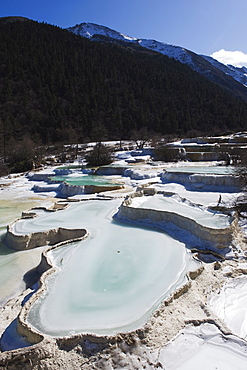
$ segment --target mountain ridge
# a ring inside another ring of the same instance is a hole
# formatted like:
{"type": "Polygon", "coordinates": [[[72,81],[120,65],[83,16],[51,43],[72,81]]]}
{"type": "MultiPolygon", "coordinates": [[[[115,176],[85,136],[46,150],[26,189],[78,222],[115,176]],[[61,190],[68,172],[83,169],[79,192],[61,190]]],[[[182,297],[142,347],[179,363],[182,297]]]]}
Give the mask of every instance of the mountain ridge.
{"type": "MultiPolygon", "coordinates": [[[[126,42],[123,36],[116,42],[108,35],[91,36],[91,39],[99,38],[101,42],[91,42],[88,38],[82,37],[59,27],[34,21],[26,22],[18,21],[14,22],[2,21],[0,27],[0,152],[5,148],[5,152],[16,147],[16,143],[28,134],[34,142],[51,143],[72,143],[103,139],[108,140],[131,139],[133,131],[139,132],[145,128],[150,134],[186,136],[184,135],[219,134],[245,130],[247,121],[247,106],[245,102],[194,71],[189,66],[150,49],[144,48],[135,42],[126,42]]],[[[198,58],[188,51],[187,55],[191,58],[198,58]]],[[[207,62],[198,57],[201,63],[207,62]]]]}
{"type": "Polygon", "coordinates": [[[84,22],[75,26],[67,28],[67,30],[83,37],[85,37],[93,41],[102,41],[102,36],[115,40],[133,44],[137,44],[144,48],[157,52],[179,61],[180,62],[187,65],[195,71],[203,75],[210,80],[220,85],[225,89],[232,92],[237,96],[247,101],[247,68],[240,69],[232,66],[228,66],[221,63],[209,56],[201,55],[195,53],[185,48],[178,46],[150,39],[137,38],[128,36],[104,26],[98,25],[94,23],[88,23],[84,22]]]}

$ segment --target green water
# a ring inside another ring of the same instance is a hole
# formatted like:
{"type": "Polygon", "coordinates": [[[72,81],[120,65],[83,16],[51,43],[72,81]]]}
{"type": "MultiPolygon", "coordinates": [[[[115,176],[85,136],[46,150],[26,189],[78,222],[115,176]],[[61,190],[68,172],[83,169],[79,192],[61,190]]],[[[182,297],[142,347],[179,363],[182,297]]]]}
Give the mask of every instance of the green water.
{"type": "Polygon", "coordinates": [[[49,253],[49,258],[58,270],[46,279],[46,291],[36,301],[29,312],[27,318],[28,323],[42,332],[54,336],[67,336],[76,333],[110,334],[134,330],[144,324],[151,313],[165,296],[167,296],[184,281],[186,272],[190,263],[190,256],[183,244],[163,233],[152,230],[112,222],[112,217],[121,203],[121,199],[74,203],[64,211],[52,213],[48,213],[41,210],[35,219],[23,220],[16,226],[21,233],[40,231],[58,226],[72,228],[83,227],[89,231],[89,237],[80,242],[55,249],[49,253]]]}
{"type": "Polygon", "coordinates": [[[51,177],[52,182],[53,181],[60,182],[65,182],[70,185],[78,185],[82,186],[87,185],[109,186],[116,185],[120,185],[118,184],[108,180],[104,177],[103,176],[87,175],[76,176],[72,175],[72,176],[65,175],[63,176],[59,176],[51,177]]]}
{"type": "Polygon", "coordinates": [[[22,212],[27,210],[34,206],[38,205],[38,202],[36,201],[21,199],[11,199],[5,198],[7,199],[1,199],[0,202],[0,227],[4,227],[12,222],[16,219],[21,216],[22,212]]]}

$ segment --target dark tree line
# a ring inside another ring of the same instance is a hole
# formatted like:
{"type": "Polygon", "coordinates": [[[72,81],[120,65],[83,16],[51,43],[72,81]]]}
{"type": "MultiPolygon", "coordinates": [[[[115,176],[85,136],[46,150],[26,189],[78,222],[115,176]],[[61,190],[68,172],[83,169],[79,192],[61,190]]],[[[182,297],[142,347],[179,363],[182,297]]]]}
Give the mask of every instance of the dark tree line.
{"type": "Polygon", "coordinates": [[[192,134],[217,134],[246,129],[247,115],[247,105],[193,71],[188,67],[172,59],[153,52],[133,50],[120,45],[93,42],[51,25],[29,21],[5,22],[0,22],[0,139],[3,156],[9,151],[10,144],[28,135],[35,143],[78,142],[96,139],[99,126],[104,131],[104,139],[129,139],[131,132],[144,128],[153,133],[181,135],[192,134]]]}

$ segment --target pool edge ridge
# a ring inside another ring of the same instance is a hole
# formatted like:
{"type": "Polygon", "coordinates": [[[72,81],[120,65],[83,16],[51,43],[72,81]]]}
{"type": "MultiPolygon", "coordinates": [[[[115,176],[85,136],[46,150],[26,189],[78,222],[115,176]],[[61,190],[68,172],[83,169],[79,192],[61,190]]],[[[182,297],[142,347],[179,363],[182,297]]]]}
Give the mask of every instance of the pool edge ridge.
{"type": "Polygon", "coordinates": [[[27,322],[27,316],[32,306],[39,297],[45,292],[46,288],[46,278],[58,270],[53,264],[48,256],[49,252],[62,246],[86,239],[89,235],[89,232],[85,229],[81,229],[85,231],[85,233],[83,237],[69,240],[71,241],[63,241],[49,247],[44,251],[42,252],[40,264],[37,267],[38,271],[41,275],[38,282],[39,286],[38,288],[25,303],[22,308],[17,318],[17,330],[18,334],[25,337],[30,344],[36,344],[43,340],[46,337],[48,337],[37,330],[31,325],[27,322]]]}
{"type": "Polygon", "coordinates": [[[153,227],[159,230],[164,231],[169,233],[169,225],[173,225],[177,228],[190,234],[196,238],[198,243],[197,248],[200,249],[206,249],[222,253],[224,250],[229,250],[230,246],[233,241],[233,232],[236,226],[236,215],[233,219],[230,225],[224,228],[212,228],[202,225],[193,219],[174,212],[163,210],[159,210],[147,208],[132,207],[132,198],[144,196],[142,193],[137,193],[132,196],[126,197],[120,206],[117,213],[114,215],[114,219],[125,222],[141,224],[145,226],[153,227]],[[200,246],[200,240],[202,241],[200,246]]]}

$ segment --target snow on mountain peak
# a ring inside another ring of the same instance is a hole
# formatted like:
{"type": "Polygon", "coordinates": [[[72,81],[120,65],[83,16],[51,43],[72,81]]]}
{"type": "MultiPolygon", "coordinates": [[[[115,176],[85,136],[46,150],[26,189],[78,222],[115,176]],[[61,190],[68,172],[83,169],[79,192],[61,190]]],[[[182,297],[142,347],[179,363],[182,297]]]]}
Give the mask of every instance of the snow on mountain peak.
{"type": "Polygon", "coordinates": [[[182,63],[190,66],[190,68],[204,75],[210,79],[210,75],[212,74],[212,66],[220,71],[236,80],[246,87],[247,87],[247,55],[242,52],[230,52],[223,50],[223,49],[215,53],[210,56],[198,55],[184,48],[161,42],[155,40],[130,37],[104,26],[91,23],[81,23],[81,24],[68,28],[67,30],[76,34],[87,38],[96,40],[97,36],[103,36],[115,40],[138,44],[144,48],[155,51],[174,59],[182,63]],[[205,60],[209,64],[205,66],[205,60]]]}
{"type": "Polygon", "coordinates": [[[111,29],[107,27],[99,25],[92,23],[81,23],[81,24],[68,28],[68,30],[74,33],[90,39],[91,38],[95,35],[100,35],[108,37],[119,40],[131,42],[134,42],[138,39],[127,36],[111,29]]]}
{"type": "Polygon", "coordinates": [[[155,51],[174,59],[178,60],[183,63],[188,63],[188,64],[192,62],[191,56],[187,53],[187,50],[181,47],[161,42],[155,40],[143,39],[139,39],[138,42],[141,46],[155,51]]]}
{"type": "Polygon", "coordinates": [[[137,43],[143,47],[157,52],[180,61],[181,62],[187,64],[192,64],[192,59],[187,50],[181,47],[154,40],[146,39],[140,39],[128,36],[104,26],[102,26],[92,23],[81,23],[81,24],[68,28],[68,30],[74,33],[90,39],[96,35],[101,35],[117,40],[133,43],[137,43]]]}

